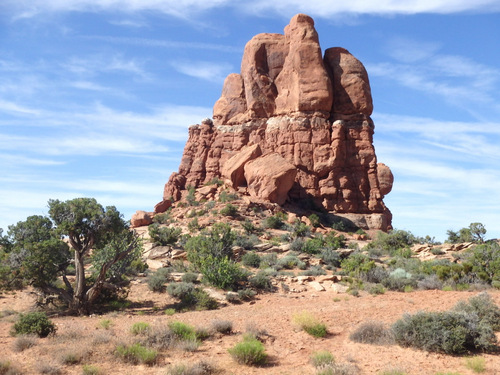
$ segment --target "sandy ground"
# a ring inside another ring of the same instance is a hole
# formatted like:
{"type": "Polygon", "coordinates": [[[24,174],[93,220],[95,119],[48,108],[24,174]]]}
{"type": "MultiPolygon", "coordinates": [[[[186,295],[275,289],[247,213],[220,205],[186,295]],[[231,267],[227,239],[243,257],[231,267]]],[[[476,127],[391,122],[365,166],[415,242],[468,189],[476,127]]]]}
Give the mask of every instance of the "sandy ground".
{"type": "MultiPolygon", "coordinates": [[[[209,360],[220,369],[222,374],[314,374],[315,370],[310,363],[310,354],[322,350],[330,351],[338,362],[345,362],[357,367],[359,374],[376,374],[392,369],[398,369],[408,374],[458,373],[463,375],[475,373],[465,366],[466,357],[429,353],[393,345],[379,346],[355,343],[348,338],[360,323],[372,320],[392,324],[406,312],[447,310],[460,300],[466,300],[478,292],[418,291],[407,293],[388,292],[377,296],[361,293],[360,298],[331,291],[290,294],[276,293],[259,295],[254,302],[226,306],[214,311],[194,311],[167,316],[162,312],[173,302],[167,294],[149,292],[143,279],[133,286],[128,299],[133,302],[132,306],[124,311],[86,317],[58,316],[51,317],[58,327],[57,335],[51,338],[39,339],[36,345],[21,352],[14,352],[13,347],[15,339],[8,334],[17,315],[4,315],[6,311],[24,312],[32,309],[34,296],[27,291],[0,296],[0,309],[4,314],[0,321],[0,361],[8,360],[25,374],[38,374],[43,364],[60,369],[60,374],[81,374],[83,363],[97,366],[102,374],[166,374],[169,365],[182,363],[192,364],[202,359],[209,360]],[[215,335],[206,341],[194,352],[186,352],[176,348],[163,351],[157,365],[152,367],[126,364],[117,359],[112,353],[118,343],[133,339],[129,331],[133,323],[141,321],[159,325],[176,320],[208,328],[215,319],[230,320],[233,324],[234,333],[230,335],[215,335]],[[238,342],[249,323],[268,332],[265,345],[270,361],[265,367],[249,367],[237,364],[228,353],[228,349],[238,342]],[[307,310],[327,325],[330,334],[325,338],[315,338],[298,329],[292,322],[293,313],[307,310]],[[61,365],[60,356],[69,351],[79,351],[86,354],[82,363],[69,366],[61,365]],[[108,318],[113,326],[108,330],[99,327],[99,322],[108,318]]],[[[486,362],[486,374],[500,374],[500,354],[479,354],[486,362]]],[[[496,303],[500,306],[500,291],[491,289],[490,294],[496,303]]]]}

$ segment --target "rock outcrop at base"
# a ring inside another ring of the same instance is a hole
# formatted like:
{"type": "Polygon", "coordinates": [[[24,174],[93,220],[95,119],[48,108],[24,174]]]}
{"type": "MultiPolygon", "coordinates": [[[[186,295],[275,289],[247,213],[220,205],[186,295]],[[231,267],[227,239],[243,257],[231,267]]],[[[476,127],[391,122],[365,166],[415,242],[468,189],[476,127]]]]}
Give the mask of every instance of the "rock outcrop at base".
{"type": "Polygon", "coordinates": [[[172,174],[164,189],[164,200],[178,200],[187,186],[198,187],[215,178],[222,178],[231,186],[252,196],[281,204],[310,200],[331,212],[353,218],[364,229],[391,229],[391,214],[382,200],[392,189],[393,175],[386,165],[378,164],[373,144],[374,123],[370,117],[373,108],[369,79],[363,64],[345,49],[337,47],[327,49],[323,57],[312,18],[302,13],[292,18],[284,34],[260,34],[251,39],[245,47],[240,74],[230,74],[225,80],[221,97],[214,105],[213,120],[206,119],[199,125],[191,126],[178,173],[172,174]]]}

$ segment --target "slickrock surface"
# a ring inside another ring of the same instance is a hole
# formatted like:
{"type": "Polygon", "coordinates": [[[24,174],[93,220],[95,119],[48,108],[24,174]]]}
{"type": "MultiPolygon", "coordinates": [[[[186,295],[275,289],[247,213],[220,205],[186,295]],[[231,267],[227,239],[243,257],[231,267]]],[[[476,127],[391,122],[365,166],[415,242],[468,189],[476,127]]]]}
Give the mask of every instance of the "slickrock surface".
{"type": "Polygon", "coordinates": [[[387,230],[391,228],[391,215],[382,198],[392,190],[393,176],[387,165],[377,163],[373,142],[374,124],[370,117],[373,107],[369,79],[363,64],[346,50],[338,47],[327,49],[323,58],[313,19],[302,13],[292,18],[283,35],[279,34],[260,34],[252,38],[245,47],[240,74],[230,74],[225,80],[221,97],[214,105],[213,120],[206,119],[199,125],[191,126],[178,173],[172,174],[164,189],[163,199],[179,200],[188,185],[196,188],[215,178],[223,178],[232,188],[247,192],[251,197],[268,200],[281,204],[285,202],[292,204],[311,201],[331,212],[348,218],[361,228],[387,230]],[[277,176],[268,176],[271,172],[281,173],[279,166],[269,165],[266,176],[247,175],[245,166],[275,153],[294,168],[283,186],[280,180],[275,187],[262,185],[276,183],[277,176]],[[288,181],[293,173],[294,179],[289,188],[288,181]]]}

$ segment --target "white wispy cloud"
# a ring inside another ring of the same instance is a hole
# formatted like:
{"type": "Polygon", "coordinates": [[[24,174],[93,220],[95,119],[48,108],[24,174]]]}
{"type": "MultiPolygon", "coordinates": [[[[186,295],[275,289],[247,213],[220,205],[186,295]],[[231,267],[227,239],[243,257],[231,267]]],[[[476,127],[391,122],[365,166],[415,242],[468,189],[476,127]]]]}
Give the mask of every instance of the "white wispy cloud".
{"type": "Polygon", "coordinates": [[[227,63],[221,63],[202,61],[198,61],[179,60],[175,61],[171,61],[170,64],[174,69],[181,73],[192,77],[201,79],[217,83],[223,82],[225,78],[232,70],[232,65],[227,63]]]}
{"type": "Polygon", "coordinates": [[[367,63],[366,67],[371,77],[380,77],[386,80],[392,80],[404,87],[423,92],[431,96],[437,96],[452,105],[458,106],[476,117],[481,115],[481,111],[476,105],[483,105],[498,112],[500,112],[498,88],[500,80],[500,69],[483,64],[467,57],[441,53],[439,45],[433,42],[417,41],[401,37],[397,37],[386,43],[389,54],[395,61],[376,63],[367,63]]]}
{"type": "Polygon", "coordinates": [[[143,62],[132,59],[126,59],[120,56],[116,55],[109,56],[105,55],[93,55],[95,56],[79,57],[73,56],[65,62],[61,64],[68,71],[81,76],[93,76],[99,73],[107,73],[111,72],[126,73],[132,74],[141,78],[146,79],[150,78],[150,76],[143,67],[143,62]]]}
{"type": "Polygon", "coordinates": [[[84,11],[91,12],[116,11],[127,13],[150,11],[156,11],[177,17],[186,19],[206,11],[226,7],[236,8],[252,13],[274,12],[289,15],[293,13],[302,12],[321,17],[330,17],[340,14],[407,14],[430,13],[446,14],[462,12],[477,12],[490,13],[500,11],[500,3],[496,0],[436,0],[432,1],[424,0],[405,1],[391,0],[384,0],[375,2],[371,0],[360,0],[342,1],[320,0],[305,2],[301,0],[255,0],[251,2],[240,0],[150,0],[71,0],[33,0],[29,1],[5,0],[0,8],[13,13],[16,18],[29,18],[45,12],[67,12],[84,11]]]}

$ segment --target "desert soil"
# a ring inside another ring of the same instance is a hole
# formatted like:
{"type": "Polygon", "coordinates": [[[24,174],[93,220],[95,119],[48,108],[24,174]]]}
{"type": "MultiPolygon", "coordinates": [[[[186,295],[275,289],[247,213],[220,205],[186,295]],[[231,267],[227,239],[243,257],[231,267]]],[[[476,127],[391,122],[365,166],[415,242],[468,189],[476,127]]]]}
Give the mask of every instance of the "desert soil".
{"type": "MultiPolygon", "coordinates": [[[[85,353],[84,363],[95,365],[105,374],[166,374],[169,366],[182,363],[189,365],[202,359],[209,360],[220,369],[222,374],[314,374],[315,370],[310,363],[311,353],[327,350],[333,353],[337,362],[345,362],[357,367],[359,374],[377,374],[383,371],[395,369],[411,374],[459,373],[463,375],[474,373],[465,366],[466,357],[431,353],[392,345],[380,346],[355,343],[348,337],[361,323],[369,321],[380,321],[390,325],[406,313],[412,313],[420,310],[437,311],[449,309],[461,300],[466,300],[479,292],[429,291],[417,291],[409,293],[387,292],[383,295],[373,296],[362,292],[359,297],[327,291],[321,292],[309,291],[301,293],[287,294],[281,292],[258,295],[254,302],[225,306],[215,311],[198,311],[179,313],[169,317],[162,312],[174,302],[167,294],[160,294],[149,291],[144,279],[139,279],[132,288],[128,299],[134,303],[123,311],[85,317],[59,316],[52,317],[58,328],[57,335],[39,340],[35,346],[21,352],[14,352],[13,347],[15,338],[10,336],[9,332],[16,318],[15,314],[0,318],[0,361],[8,360],[25,374],[39,374],[40,364],[50,364],[55,368],[59,367],[62,374],[82,374],[82,363],[64,367],[60,361],[61,355],[69,351],[79,351],[85,353]],[[133,338],[129,331],[133,323],[140,321],[158,325],[177,320],[207,329],[215,319],[232,321],[234,333],[230,335],[215,335],[206,341],[194,353],[175,349],[163,351],[158,364],[152,367],[126,364],[114,357],[112,353],[118,342],[130,342],[133,338]],[[226,351],[239,341],[250,323],[267,332],[265,345],[270,361],[265,367],[249,367],[237,364],[226,351]],[[307,310],[327,325],[330,334],[325,338],[315,338],[296,328],[292,321],[292,314],[307,310]],[[107,318],[113,323],[109,331],[99,327],[99,322],[107,318]]],[[[26,312],[33,308],[34,297],[28,290],[0,296],[0,311],[26,312]]],[[[486,360],[486,374],[500,374],[500,354],[478,354],[486,360]]],[[[490,294],[495,302],[500,306],[500,291],[491,289],[490,294]]]]}

